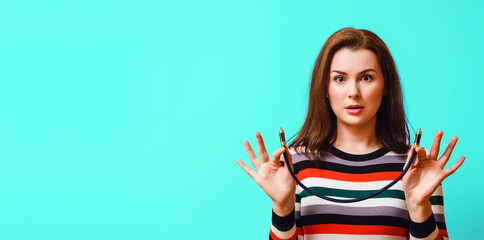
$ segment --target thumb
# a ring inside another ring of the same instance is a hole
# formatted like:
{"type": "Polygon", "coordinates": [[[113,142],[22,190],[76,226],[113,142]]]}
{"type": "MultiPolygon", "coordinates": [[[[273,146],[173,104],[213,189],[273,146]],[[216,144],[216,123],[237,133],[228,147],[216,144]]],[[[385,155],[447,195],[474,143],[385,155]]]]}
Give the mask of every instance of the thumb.
{"type": "Polygon", "coordinates": [[[279,156],[284,153],[285,149],[286,148],[280,148],[274,152],[272,158],[272,162],[279,166],[281,166],[281,162],[280,161],[281,157],[279,156]]]}

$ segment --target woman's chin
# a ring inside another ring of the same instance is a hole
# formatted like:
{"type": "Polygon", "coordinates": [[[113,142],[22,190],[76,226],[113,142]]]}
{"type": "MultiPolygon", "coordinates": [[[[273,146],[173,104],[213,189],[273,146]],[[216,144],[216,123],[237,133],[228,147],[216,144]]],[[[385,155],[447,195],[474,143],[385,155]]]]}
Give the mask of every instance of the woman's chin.
{"type": "MultiPolygon", "coordinates": [[[[363,128],[366,127],[370,127],[370,122],[372,122],[368,119],[365,119],[361,117],[351,116],[353,117],[351,117],[342,121],[338,121],[340,122],[339,125],[343,127],[343,126],[350,127],[359,127],[363,128]]],[[[376,125],[376,122],[375,123],[376,125]]]]}

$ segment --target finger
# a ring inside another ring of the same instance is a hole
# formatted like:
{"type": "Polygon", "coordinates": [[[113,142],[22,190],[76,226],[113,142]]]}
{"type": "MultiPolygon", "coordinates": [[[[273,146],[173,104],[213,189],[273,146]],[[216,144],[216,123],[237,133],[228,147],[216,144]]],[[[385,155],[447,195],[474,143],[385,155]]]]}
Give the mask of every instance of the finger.
{"type": "Polygon", "coordinates": [[[277,150],[273,153],[272,159],[272,163],[273,162],[279,166],[281,166],[280,159],[281,154],[283,154],[285,150],[285,148],[281,148],[277,150]]]}
{"type": "Polygon", "coordinates": [[[252,169],[246,165],[243,161],[239,160],[237,160],[237,162],[242,169],[253,179],[256,180],[256,177],[257,173],[252,169]]]}
{"type": "MultiPolygon", "coordinates": [[[[405,169],[409,162],[411,158],[412,153],[414,149],[413,145],[410,150],[405,164],[403,168],[404,169],[405,169]]],[[[410,171],[413,167],[414,169],[415,162],[413,162],[412,166],[409,167],[409,169],[410,171]]]]}
{"type": "Polygon", "coordinates": [[[257,158],[257,156],[255,154],[248,141],[244,141],[243,143],[246,150],[252,163],[256,169],[257,171],[261,163],[257,158]]]}
{"type": "Polygon", "coordinates": [[[434,160],[438,159],[438,154],[440,149],[440,145],[443,133],[443,131],[439,130],[436,134],[433,141],[429,156],[429,159],[434,159],[434,160]]]}
{"type": "Polygon", "coordinates": [[[455,163],[449,168],[445,170],[444,169],[445,178],[449,176],[455,172],[463,163],[465,159],[465,157],[463,156],[461,157],[460,157],[458,161],[455,163]]]}
{"type": "Polygon", "coordinates": [[[444,167],[450,158],[450,157],[455,146],[458,140],[458,139],[455,135],[450,141],[446,149],[439,160],[441,163],[442,168],[444,167]]]}
{"type": "Polygon", "coordinates": [[[256,132],[256,137],[258,145],[259,151],[259,155],[261,159],[262,163],[267,162],[270,160],[263,141],[261,134],[258,132],[256,132]]]}
{"type": "Polygon", "coordinates": [[[418,157],[418,162],[416,163],[417,165],[422,161],[428,160],[427,159],[426,150],[424,148],[420,147],[419,147],[416,149],[418,157]]]}

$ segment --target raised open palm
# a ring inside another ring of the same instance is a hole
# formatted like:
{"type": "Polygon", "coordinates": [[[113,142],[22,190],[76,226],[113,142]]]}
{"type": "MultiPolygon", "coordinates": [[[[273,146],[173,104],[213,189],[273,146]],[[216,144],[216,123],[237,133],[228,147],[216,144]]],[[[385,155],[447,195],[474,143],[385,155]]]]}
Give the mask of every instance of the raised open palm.
{"type": "MultiPolygon", "coordinates": [[[[446,178],[452,174],[461,166],[465,159],[462,155],[459,160],[450,167],[444,170],[445,165],[448,161],[457,142],[457,137],[453,137],[450,141],[446,149],[440,158],[438,158],[439,150],[443,132],[439,130],[435,135],[431,149],[427,159],[425,148],[417,148],[416,150],[418,157],[417,163],[410,167],[408,172],[405,175],[403,179],[403,186],[406,196],[410,197],[418,202],[428,201],[433,193],[445,178],[446,178]]],[[[410,151],[408,160],[413,149],[413,147],[410,151]]]]}
{"type": "MultiPolygon", "coordinates": [[[[288,149],[282,148],[278,149],[273,153],[272,160],[270,159],[265,147],[261,134],[256,131],[256,137],[258,145],[260,160],[257,158],[248,141],[244,141],[244,146],[255,169],[255,171],[249,167],[241,160],[236,160],[240,167],[246,171],[273,201],[274,203],[281,204],[290,203],[294,204],[295,190],[295,183],[290,174],[287,168],[287,165],[282,166],[280,162],[280,155],[288,149]]],[[[292,158],[288,150],[288,160],[292,165],[292,158]]]]}

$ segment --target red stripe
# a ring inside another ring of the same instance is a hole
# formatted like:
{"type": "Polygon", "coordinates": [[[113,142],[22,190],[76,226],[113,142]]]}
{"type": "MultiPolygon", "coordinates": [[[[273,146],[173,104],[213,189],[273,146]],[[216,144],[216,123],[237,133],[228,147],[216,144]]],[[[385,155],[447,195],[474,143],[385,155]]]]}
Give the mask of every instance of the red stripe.
{"type": "Polygon", "coordinates": [[[396,236],[407,237],[408,233],[408,229],[399,227],[388,226],[376,225],[354,225],[332,224],[319,224],[317,225],[304,226],[304,234],[344,234],[367,235],[385,235],[396,236]]]}
{"type": "Polygon", "coordinates": [[[297,235],[302,236],[304,236],[304,233],[302,227],[296,227],[296,231],[297,235]]]}
{"type": "Polygon", "coordinates": [[[313,169],[309,168],[300,171],[297,175],[298,179],[301,181],[305,179],[310,177],[317,178],[323,178],[336,180],[356,182],[380,181],[388,180],[391,181],[393,180],[401,174],[401,172],[384,172],[372,173],[358,174],[342,173],[329,170],[319,169],[313,169]]]}
{"type": "Polygon", "coordinates": [[[275,240],[296,240],[297,238],[296,231],[290,238],[286,239],[280,238],[275,235],[272,231],[271,229],[270,234],[272,239],[275,240]]]}
{"type": "Polygon", "coordinates": [[[439,233],[437,237],[435,238],[439,240],[440,240],[442,236],[448,238],[449,238],[448,235],[447,231],[442,229],[439,229],[438,231],[439,233]]]}

